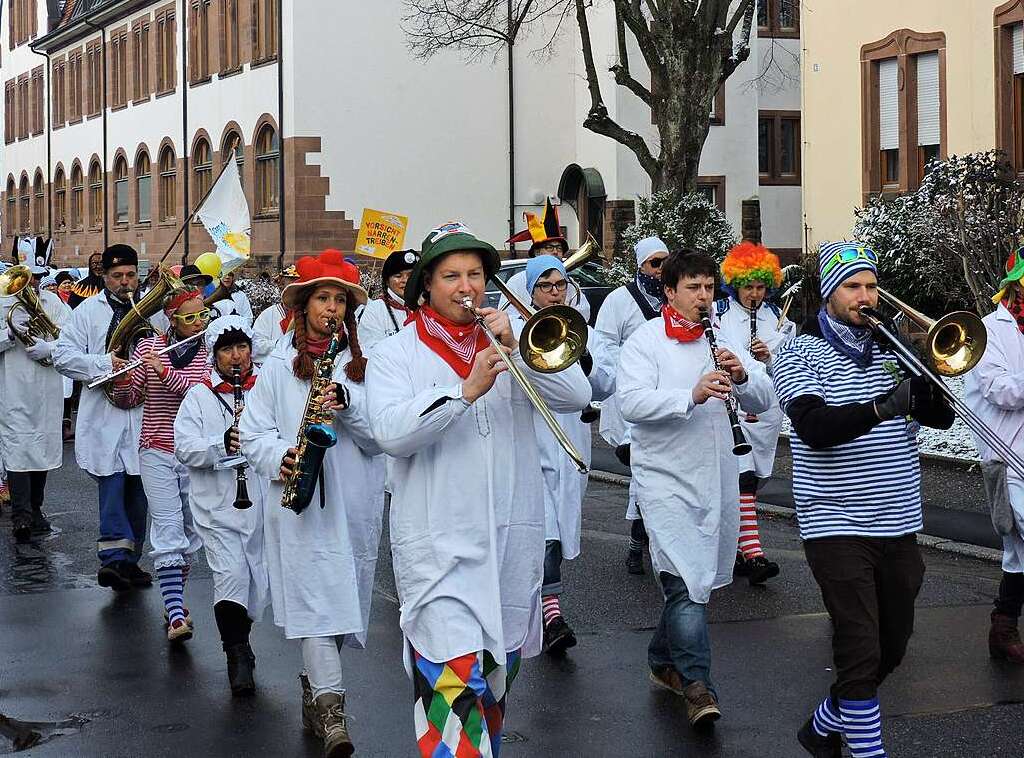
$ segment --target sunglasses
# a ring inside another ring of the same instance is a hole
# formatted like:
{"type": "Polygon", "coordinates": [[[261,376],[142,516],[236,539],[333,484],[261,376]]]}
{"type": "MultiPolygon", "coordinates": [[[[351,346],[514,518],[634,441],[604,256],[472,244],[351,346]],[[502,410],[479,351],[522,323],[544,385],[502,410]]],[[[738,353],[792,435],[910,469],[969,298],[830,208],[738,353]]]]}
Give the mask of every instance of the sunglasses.
{"type": "Polygon", "coordinates": [[[567,291],[568,281],[564,279],[557,282],[537,282],[535,288],[546,294],[550,294],[553,290],[560,293],[567,291]]]}
{"type": "Polygon", "coordinates": [[[198,312],[182,315],[176,314],[172,317],[183,325],[192,325],[198,322],[205,322],[209,320],[210,314],[210,309],[205,309],[198,312]]]}
{"type": "Polygon", "coordinates": [[[667,256],[663,257],[655,258],[649,258],[646,262],[651,268],[656,269],[660,269],[666,260],[667,260],[667,256]]]}
{"type": "Polygon", "coordinates": [[[860,259],[867,260],[872,263],[877,263],[878,258],[875,252],[868,248],[864,247],[858,247],[858,248],[842,250],[834,254],[832,258],[826,263],[822,270],[822,277],[827,276],[830,271],[840,264],[850,263],[860,259]]]}

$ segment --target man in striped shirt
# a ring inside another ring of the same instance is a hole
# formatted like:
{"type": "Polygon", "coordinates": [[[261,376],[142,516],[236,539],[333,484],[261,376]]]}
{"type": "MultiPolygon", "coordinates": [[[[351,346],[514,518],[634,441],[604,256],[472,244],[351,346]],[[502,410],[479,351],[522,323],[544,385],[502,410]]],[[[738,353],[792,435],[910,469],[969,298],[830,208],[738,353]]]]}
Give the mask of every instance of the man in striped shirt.
{"type": "Polygon", "coordinates": [[[793,487],[804,550],[834,625],[833,648],[836,677],[831,692],[797,734],[801,745],[813,756],[839,758],[844,734],[853,758],[884,756],[877,688],[901,661],[912,633],[915,601],[923,579],[924,568],[914,533],[923,527],[916,434],[918,424],[947,429],[954,422],[951,408],[925,380],[902,377],[894,357],[875,338],[860,310],[878,306],[876,253],[859,243],[824,244],[820,252],[822,308],[776,358],[773,377],[782,407],[792,421],[793,487]]]}

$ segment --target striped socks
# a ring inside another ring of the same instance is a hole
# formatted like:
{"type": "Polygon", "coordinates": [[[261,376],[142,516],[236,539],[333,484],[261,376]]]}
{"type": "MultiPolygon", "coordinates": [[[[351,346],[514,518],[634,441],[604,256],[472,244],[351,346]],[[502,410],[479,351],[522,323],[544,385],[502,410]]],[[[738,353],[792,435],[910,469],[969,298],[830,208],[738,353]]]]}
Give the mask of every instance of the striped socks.
{"type": "Polygon", "coordinates": [[[830,697],[824,700],[814,712],[812,721],[814,730],[820,737],[826,737],[831,733],[843,733],[844,729],[843,723],[841,717],[835,710],[830,697]]]}
{"type": "Polygon", "coordinates": [[[740,530],[738,546],[745,560],[749,560],[764,555],[760,542],[756,511],[756,493],[741,493],[739,502],[740,514],[740,530]]]}
{"type": "Polygon", "coordinates": [[[839,700],[839,707],[848,746],[852,758],[886,758],[881,736],[881,718],[878,697],[867,700],[839,700]]]}
{"type": "Polygon", "coordinates": [[[549,624],[555,619],[562,616],[560,609],[559,600],[557,595],[548,595],[542,597],[543,617],[543,622],[546,627],[549,624]]]}
{"type": "Polygon", "coordinates": [[[183,600],[184,578],[184,569],[180,566],[171,566],[157,569],[158,580],[163,600],[168,616],[168,624],[173,625],[176,620],[185,621],[183,600]]]}

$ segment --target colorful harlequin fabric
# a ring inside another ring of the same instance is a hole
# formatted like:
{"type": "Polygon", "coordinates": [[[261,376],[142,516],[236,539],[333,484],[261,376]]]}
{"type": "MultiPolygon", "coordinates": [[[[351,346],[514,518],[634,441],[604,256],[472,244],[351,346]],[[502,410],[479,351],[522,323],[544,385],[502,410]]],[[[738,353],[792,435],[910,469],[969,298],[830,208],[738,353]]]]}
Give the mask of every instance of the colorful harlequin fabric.
{"type": "Polygon", "coordinates": [[[416,736],[420,754],[424,758],[498,758],[502,733],[506,694],[520,667],[521,657],[519,651],[508,653],[506,666],[498,665],[489,651],[465,655],[447,662],[437,663],[428,660],[412,649],[415,702],[414,709],[416,736]]]}

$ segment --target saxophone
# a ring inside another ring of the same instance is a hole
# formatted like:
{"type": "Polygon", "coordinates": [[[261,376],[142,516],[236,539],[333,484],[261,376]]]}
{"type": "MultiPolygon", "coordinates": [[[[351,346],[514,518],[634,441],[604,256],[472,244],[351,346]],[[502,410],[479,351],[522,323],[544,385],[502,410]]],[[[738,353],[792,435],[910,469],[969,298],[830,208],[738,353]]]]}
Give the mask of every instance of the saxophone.
{"type": "Polygon", "coordinates": [[[320,477],[326,451],[337,443],[337,435],[332,426],[334,415],[332,411],[323,409],[321,403],[327,387],[333,383],[334,361],[340,351],[341,345],[338,321],[333,318],[329,324],[331,339],[326,351],[315,363],[314,372],[297,438],[295,462],[291,474],[285,481],[281,502],[281,506],[300,514],[309,506],[320,477]]]}

